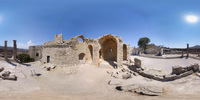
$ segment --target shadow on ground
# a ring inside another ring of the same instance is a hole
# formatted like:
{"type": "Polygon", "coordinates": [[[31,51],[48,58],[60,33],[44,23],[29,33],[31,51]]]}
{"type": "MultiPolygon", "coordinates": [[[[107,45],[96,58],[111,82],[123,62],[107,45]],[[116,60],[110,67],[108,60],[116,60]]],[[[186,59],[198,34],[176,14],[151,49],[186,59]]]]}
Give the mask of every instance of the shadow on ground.
{"type": "Polygon", "coordinates": [[[18,63],[22,65],[28,66],[32,66],[29,64],[20,63],[18,60],[15,60],[11,61],[10,59],[6,59],[6,62],[12,65],[13,66],[18,66],[12,62],[14,62],[18,63]]]}
{"type": "Polygon", "coordinates": [[[106,62],[108,62],[113,68],[117,68],[117,65],[114,61],[110,60],[106,60],[106,62]]]}

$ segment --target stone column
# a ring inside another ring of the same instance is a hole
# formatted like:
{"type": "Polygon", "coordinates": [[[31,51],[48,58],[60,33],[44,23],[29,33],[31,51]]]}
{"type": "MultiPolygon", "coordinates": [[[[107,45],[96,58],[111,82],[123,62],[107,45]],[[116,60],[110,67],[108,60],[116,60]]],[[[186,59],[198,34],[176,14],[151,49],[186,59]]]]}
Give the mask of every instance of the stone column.
{"type": "Polygon", "coordinates": [[[13,40],[13,59],[16,60],[17,52],[17,47],[16,40],[13,40]]]}
{"type": "Polygon", "coordinates": [[[187,57],[189,57],[189,44],[187,44],[187,57]]]}
{"type": "Polygon", "coordinates": [[[4,50],[4,58],[7,59],[7,41],[5,41],[4,50]]]}
{"type": "Polygon", "coordinates": [[[184,51],[182,49],[182,53],[181,58],[185,57],[184,56],[184,51]]]}
{"type": "Polygon", "coordinates": [[[161,55],[163,55],[163,48],[161,48],[160,51],[161,55]]]}

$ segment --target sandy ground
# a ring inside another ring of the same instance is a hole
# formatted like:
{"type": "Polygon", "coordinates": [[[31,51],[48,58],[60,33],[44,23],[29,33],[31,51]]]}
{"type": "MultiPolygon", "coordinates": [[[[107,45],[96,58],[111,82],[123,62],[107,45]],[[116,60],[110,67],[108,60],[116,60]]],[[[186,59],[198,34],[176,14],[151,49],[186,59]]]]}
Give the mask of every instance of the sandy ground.
{"type": "MultiPolygon", "coordinates": [[[[51,71],[45,71],[42,67],[46,65],[41,65],[40,62],[34,62],[29,64],[32,66],[22,65],[11,61],[11,63],[6,62],[4,59],[0,58],[0,67],[4,67],[6,71],[10,71],[18,77],[18,81],[2,80],[0,78],[0,100],[35,100],[62,100],[66,99],[73,100],[120,100],[124,99],[129,100],[136,100],[140,99],[147,100],[166,100],[170,99],[175,100],[186,99],[184,100],[190,99],[195,100],[200,99],[200,78],[195,75],[191,75],[187,77],[170,82],[161,82],[145,78],[141,76],[132,76],[132,78],[126,80],[122,79],[116,79],[106,72],[111,71],[115,72],[121,69],[114,69],[111,67],[99,67],[89,64],[83,64],[78,66],[70,67],[58,67],[51,71]],[[161,96],[147,96],[139,95],[135,93],[120,91],[116,90],[114,85],[108,85],[109,80],[117,80],[122,82],[122,85],[139,84],[149,86],[158,86],[163,87],[165,93],[161,96]],[[32,76],[29,70],[35,68],[36,72],[41,74],[41,76],[32,76]],[[67,72],[72,72],[72,74],[65,73],[67,72]]],[[[136,57],[142,60],[142,65],[148,70],[154,69],[158,69],[162,70],[162,73],[171,73],[171,67],[175,65],[187,66],[194,63],[199,63],[199,60],[189,59],[157,59],[141,57],[133,56],[130,58],[133,59],[136,57]]]]}

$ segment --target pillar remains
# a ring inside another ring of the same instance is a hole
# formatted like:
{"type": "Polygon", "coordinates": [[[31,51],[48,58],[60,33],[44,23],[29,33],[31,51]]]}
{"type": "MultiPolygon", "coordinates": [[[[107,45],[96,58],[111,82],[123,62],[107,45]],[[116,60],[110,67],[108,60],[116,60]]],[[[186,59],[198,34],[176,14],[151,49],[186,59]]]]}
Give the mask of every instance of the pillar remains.
{"type": "Polygon", "coordinates": [[[17,47],[16,40],[13,40],[13,59],[16,60],[17,52],[17,47]]]}
{"type": "Polygon", "coordinates": [[[4,50],[4,58],[7,59],[7,41],[5,41],[4,50]]]}
{"type": "Polygon", "coordinates": [[[189,57],[189,44],[187,44],[187,57],[189,57]]]}
{"type": "Polygon", "coordinates": [[[184,56],[184,51],[182,49],[182,53],[181,58],[185,57],[184,56]]]}
{"type": "Polygon", "coordinates": [[[160,49],[160,54],[163,55],[164,53],[163,52],[163,48],[160,49]]]}

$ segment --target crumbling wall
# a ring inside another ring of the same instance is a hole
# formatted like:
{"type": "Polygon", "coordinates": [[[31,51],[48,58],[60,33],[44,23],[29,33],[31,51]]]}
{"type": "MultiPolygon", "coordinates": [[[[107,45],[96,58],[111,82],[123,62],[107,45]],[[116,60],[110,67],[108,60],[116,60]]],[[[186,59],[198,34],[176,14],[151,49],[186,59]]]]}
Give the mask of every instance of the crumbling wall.
{"type": "Polygon", "coordinates": [[[125,44],[123,44],[123,60],[127,60],[127,45],[125,44]]]}
{"type": "MultiPolygon", "coordinates": [[[[45,42],[43,46],[39,47],[41,48],[42,60],[41,58],[42,63],[47,63],[47,60],[49,60],[49,63],[59,65],[67,65],[65,66],[71,65],[75,65],[80,63],[81,62],[90,62],[97,65],[100,61],[98,60],[102,58],[101,57],[105,60],[108,60],[117,61],[118,66],[119,65],[121,65],[123,61],[123,47],[124,43],[123,42],[121,38],[122,37],[112,35],[112,34],[105,35],[97,39],[85,38],[84,36],[80,35],[73,37],[68,40],[63,40],[62,34],[59,35],[55,35],[54,41],[49,41],[45,42]],[[79,41],[79,37],[83,39],[83,41],[79,41]]],[[[125,44],[126,45],[126,49],[125,54],[126,54],[126,58],[127,60],[130,56],[129,48],[130,49],[129,45],[127,45],[125,44]]],[[[33,55],[33,54],[38,51],[32,47],[30,47],[30,54],[33,55]]]]}
{"type": "Polygon", "coordinates": [[[127,59],[130,59],[131,52],[130,47],[129,43],[128,45],[127,43],[127,59]]]}
{"type": "Polygon", "coordinates": [[[54,41],[54,42],[59,44],[63,43],[63,39],[62,34],[57,35],[59,34],[55,34],[54,41]]]}
{"type": "Polygon", "coordinates": [[[29,53],[30,57],[35,59],[35,61],[39,61],[42,57],[42,53],[43,55],[42,50],[42,45],[38,45],[40,46],[29,46],[29,53]]]}
{"type": "Polygon", "coordinates": [[[47,56],[50,56],[50,62],[51,64],[62,65],[69,65],[78,64],[79,58],[79,54],[75,51],[77,50],[74,50],[70,47],[64,47],[60,46],[60,47],[53,48],[49,47],[44,47],[43,51],[43,55],[42,59],[43,63],[47,63],[47,56]]]}

